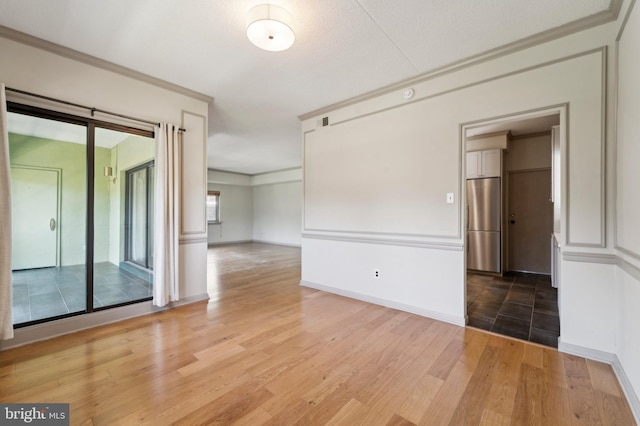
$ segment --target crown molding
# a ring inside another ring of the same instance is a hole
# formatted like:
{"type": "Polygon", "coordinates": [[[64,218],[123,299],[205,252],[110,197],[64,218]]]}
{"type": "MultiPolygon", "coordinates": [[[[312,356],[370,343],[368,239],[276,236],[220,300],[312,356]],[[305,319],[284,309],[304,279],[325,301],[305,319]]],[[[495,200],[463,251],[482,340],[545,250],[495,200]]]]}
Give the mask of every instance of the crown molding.
{"type": "Polygon", "coordinates": [[[263,172],[256,173],[249,176],[255,177],[253,176],[258,176],[271,174],[285,172],[295,170],[300,170],[303,168],[300,166],[295,166],[297,167],[292,167],[274,170],[263,172]]]}
{"type": "Polygon", "coordinates": [[[62,46],[34,36],[0,25],[0,37],[49,52],[54,54],[121,75],[190,97],[208,103],[213,102],[214,98],[201,93],[166,81],[110,62],[82,52],[62,46]]]}
{"type": "Polygon", "coordinates": [[[377,97],[403,88],[437,78],[511,54],[538,45],[614,21],[618,18],[622,5],[623,0],[611,0],[609,8],[603,11],[551,29],[541,32],[519,40],[448,64],[428,71],[411,78],[400,81],[349,99],[344,100],[298,116],[298,120],[302,121],[377,97]]]}
{"type": "Polygon", "coordinates": [[[616,42],[619,42],[621,39],[632,11],[635,5],[636,1],[637,0],[631,0],[631,2],[628,8],[616,38],[616,42]]]}

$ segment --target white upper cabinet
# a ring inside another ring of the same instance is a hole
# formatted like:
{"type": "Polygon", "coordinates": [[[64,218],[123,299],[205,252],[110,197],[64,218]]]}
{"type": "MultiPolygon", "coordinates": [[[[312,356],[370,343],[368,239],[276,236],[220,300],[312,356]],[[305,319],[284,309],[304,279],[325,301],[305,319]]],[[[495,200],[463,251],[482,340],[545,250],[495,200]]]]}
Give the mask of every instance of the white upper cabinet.
{"type": "Polygon", "coordinates": [[[481,151],[475,151],[473,152],[468,152],[466,155],[466,175],[467,179],[477,177],[479,177],[481,172],[481,151]]]}
{"type": "Polygon", "coordinates": [[[475,151],[466,153],[466,175],[467,179],[490,177],[501,177],[501,149],[490,149],[492,150],[475,151]]]}

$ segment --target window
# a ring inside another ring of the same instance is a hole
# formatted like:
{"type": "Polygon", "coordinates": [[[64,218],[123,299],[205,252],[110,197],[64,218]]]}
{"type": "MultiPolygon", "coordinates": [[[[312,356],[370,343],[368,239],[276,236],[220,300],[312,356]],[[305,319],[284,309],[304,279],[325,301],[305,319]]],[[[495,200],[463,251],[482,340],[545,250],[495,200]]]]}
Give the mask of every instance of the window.
{"type": "Polygon", "coordinates": [[[207,204],[206,202],[207,210],[207,220],[209,224],[215,224],[220,223],[220,210],[219,205],[220,191],[208,191],[207,196],[207,204]]]}

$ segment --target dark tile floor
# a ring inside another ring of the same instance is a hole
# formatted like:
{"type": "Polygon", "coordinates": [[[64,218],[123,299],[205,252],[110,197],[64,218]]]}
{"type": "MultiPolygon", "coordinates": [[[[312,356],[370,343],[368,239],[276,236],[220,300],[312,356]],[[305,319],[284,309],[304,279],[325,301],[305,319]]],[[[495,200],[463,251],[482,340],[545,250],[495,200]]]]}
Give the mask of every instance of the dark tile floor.
{"type": "MultiPolygon", "coordinates": [[[[85,265],[75,265],[53,268],[45,268],[12,272],[13,284],[13,324],[19,324],[36,320],[85,310],[86,297],[85,278],[85,265]]],[[[142,278],[124,270],[109,262],[94,264],[94,307],[102,307],[151,297],[152,293],[150,279],[142,278]]]]}
{"type": "Polygon", "coordinates": [[[467,312],[470,326],[534,342],[553,347],[557,347],[560,327],[557,297],[557,290],[551,286],[550,277],[545,275],[514,273],[509,273],[502,277],[467,273],[467,312]]]}

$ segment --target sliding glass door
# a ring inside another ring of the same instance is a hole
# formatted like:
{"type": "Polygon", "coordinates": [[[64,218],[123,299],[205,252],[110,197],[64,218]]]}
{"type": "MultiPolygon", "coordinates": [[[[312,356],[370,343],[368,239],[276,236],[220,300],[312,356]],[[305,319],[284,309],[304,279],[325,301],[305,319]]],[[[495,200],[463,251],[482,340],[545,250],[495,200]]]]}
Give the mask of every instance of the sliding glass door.
{"type": "Polygon", "coordinates": [[[86,256],[85,245],[86,241],[87,171],[86,163],[87,151],[87,127],[80,122],[64,122],[53,119],[9,112],[7,117],[8,121],[12,198],[12,259],[13,317],[14,325],[84,311],[86,304],[86,256]]]}
{"type": "Polygon", "coordinates": [[[153,183],[150,172],[145,171],[153,161],[155,153],[155,144],[152,138],[112,129],[96,128],[95,135],[94,229],[93,304],[94,310],[147,299],[152,296],[152,272],[147,260],[153,246],[148,244],[145,235],[152,230],[152,209],[148,207],[150,190],[149,185],[153,183]],[[133,192],[133,205],[131,202],[133,192]]]}
{"type": "Polygon", "coordinates": [[[152,271],[152,241],[148,236],[153,228],[153,212],[149,206],[153,175],[154,143],[152,132],[145,131],[10,103],[8,117],[12,194],[12,254],[13,322],[15,326],[22,326],[148,299],[151,295],[152,271]],[[146,170],[145,184],[141,191],[146,193],[147,204],[138,203],[145,211],[136,211],[137,223],[132,235],[128,235],[126,206],[127,188],[126,178],[130,170],[146,170]],[[127,240],[134,241],[135,262],[127,258],[127,240]]]}

